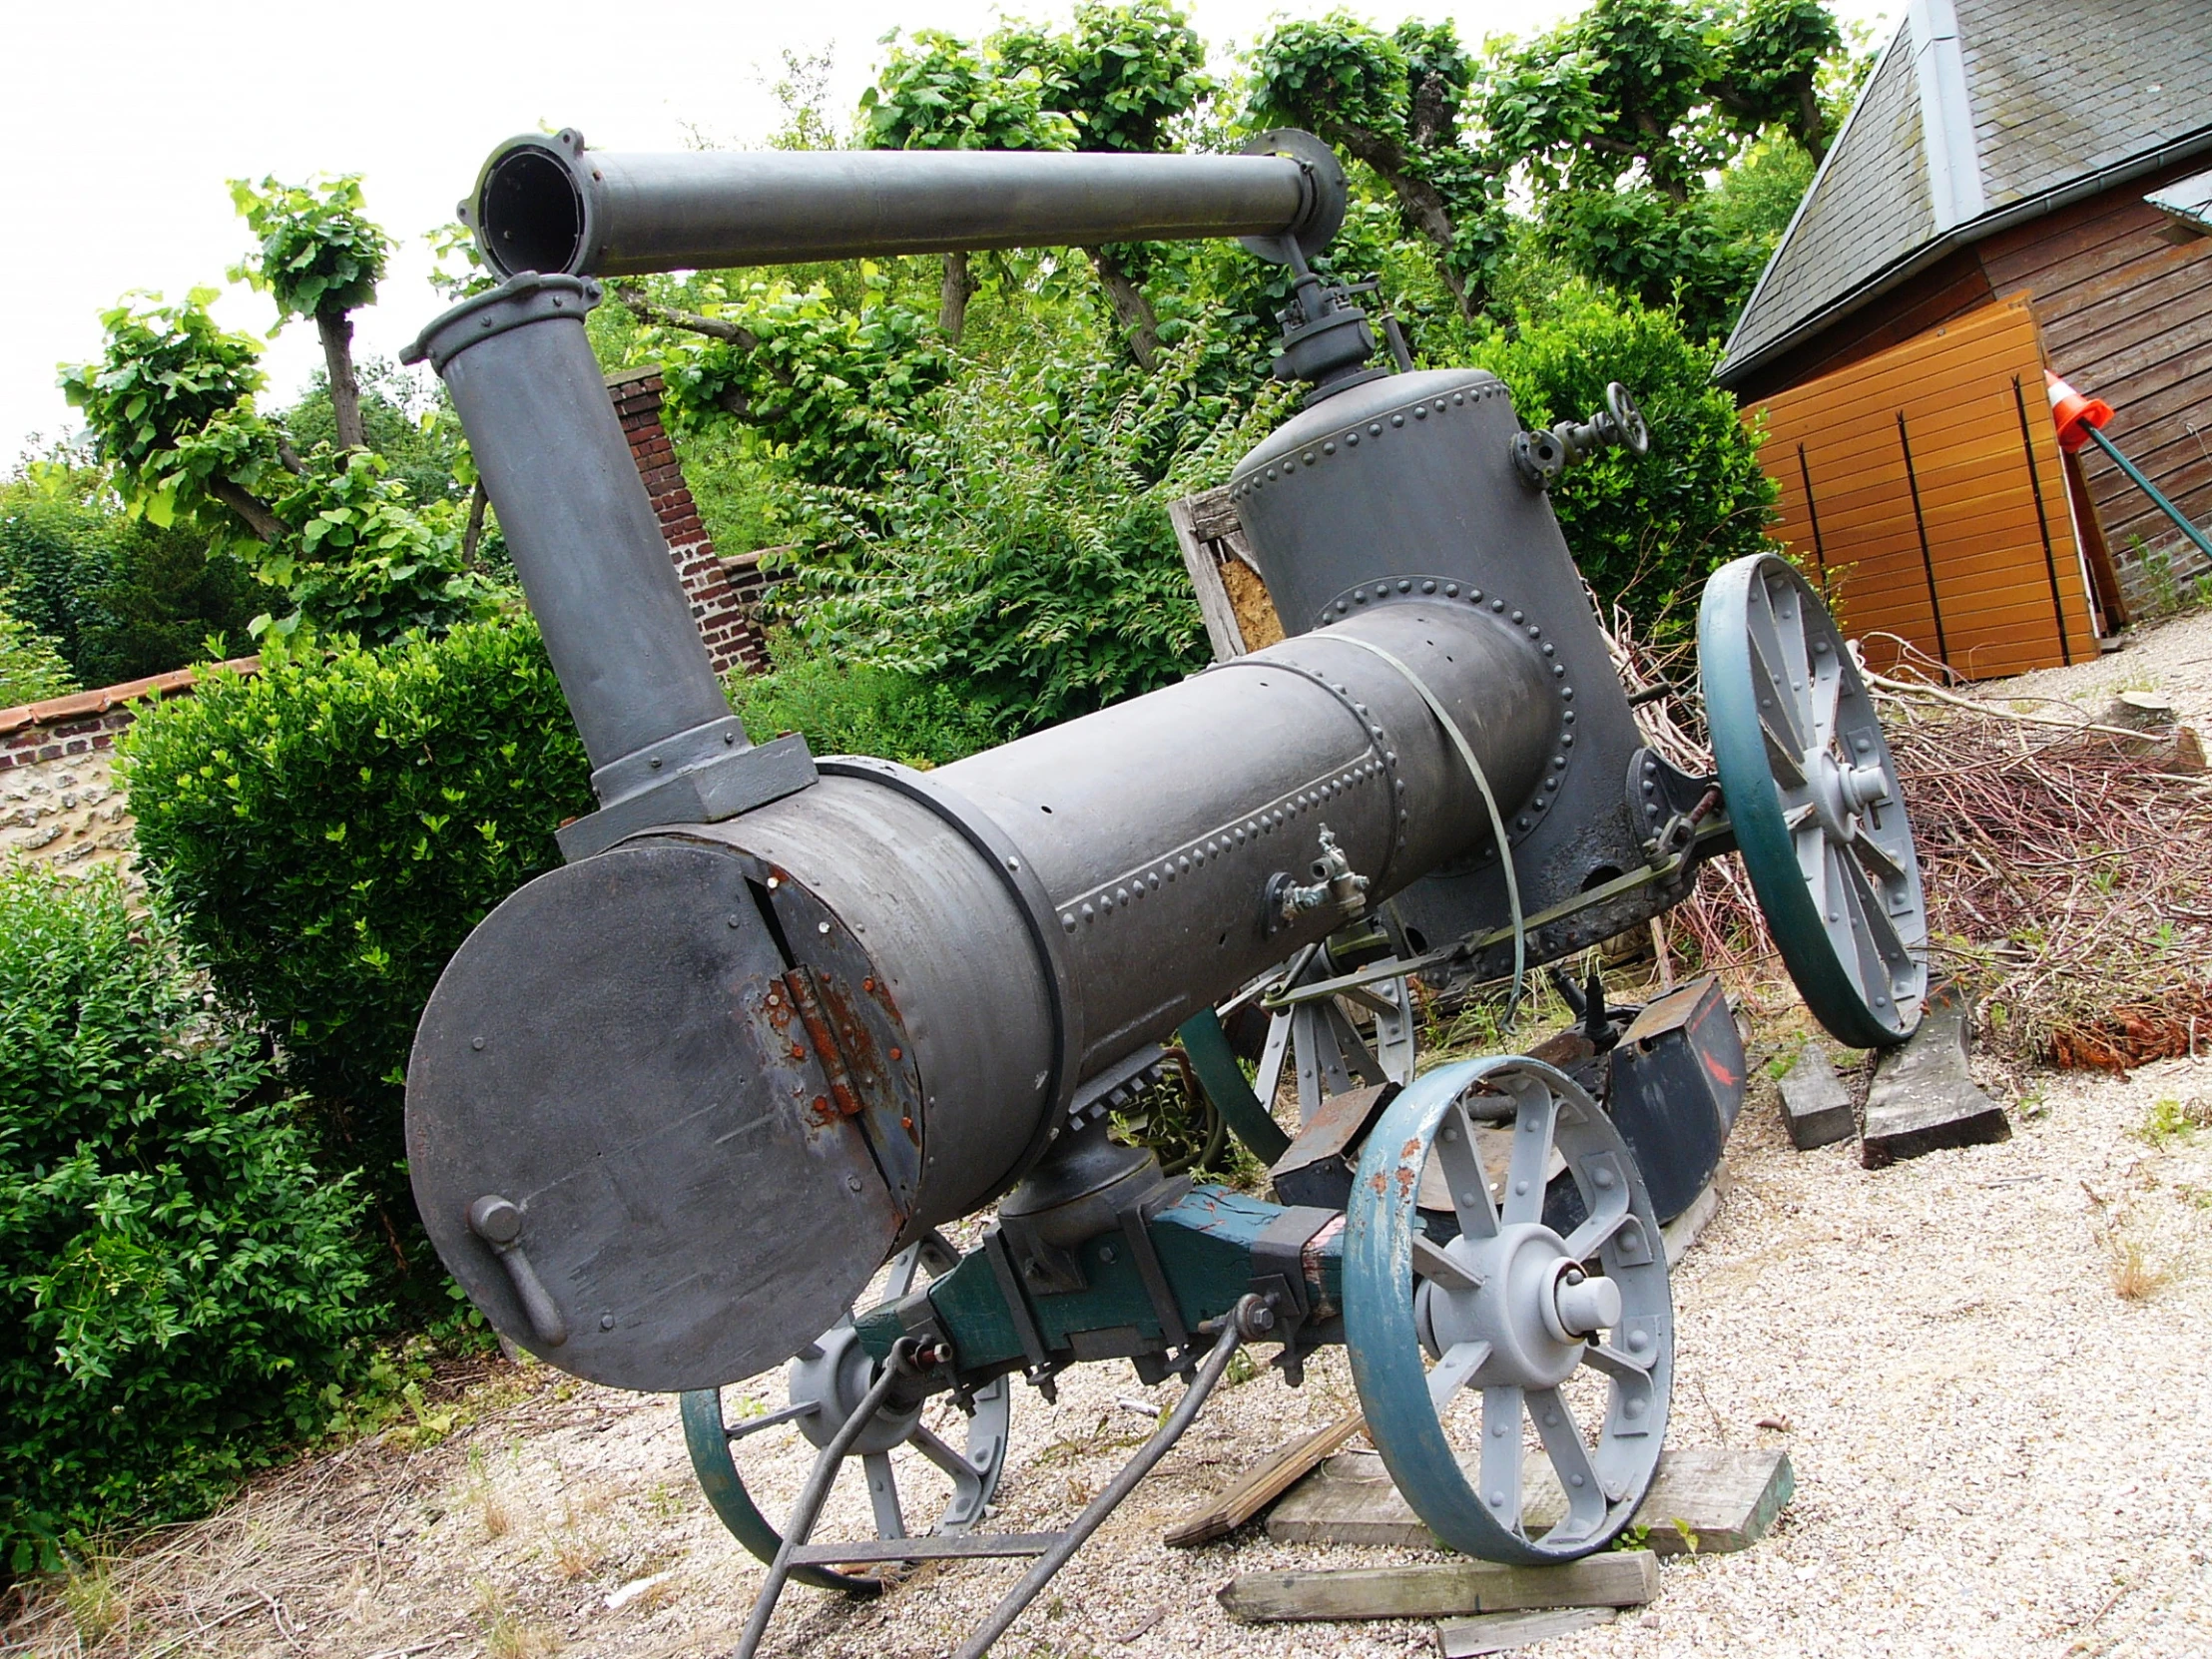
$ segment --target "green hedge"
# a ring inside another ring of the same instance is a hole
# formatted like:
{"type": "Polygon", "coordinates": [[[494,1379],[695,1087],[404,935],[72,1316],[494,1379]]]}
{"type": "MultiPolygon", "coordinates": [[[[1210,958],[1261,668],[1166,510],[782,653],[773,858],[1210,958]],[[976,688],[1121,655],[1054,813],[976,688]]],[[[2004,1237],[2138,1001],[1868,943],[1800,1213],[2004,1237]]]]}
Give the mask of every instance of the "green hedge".
{"type": "Polygon", "coordinates": [[[1568,545],[1600,601],[1623,603],[1648,636],[1686,633],[1705,577],[1722,563],[1770,547],[1763,531],[1777,490],[1758,464],[1759,433],[1745,424],[1734,396],[1710,380],[1720,347],[1692,340],[1670,312],[1607,296],[1576,280],[1508,329],[1444,329],[1426,343],[1430,360],[1480,365],[1506,381],[1522,423],[1534,429],[1600,409],[1608,381],[1619,380],[1635,394],[1653,429],[1652,447],[1644,458],[1611,449],[1572,469],[1553,490],[1553,504],[1568,545]]]}
{"type": "Polygon", "coordinates": [[[522,620],[462,626],[443,638],[273,666],[257,677],[216,676],[189,698],[148,710],[122,749],[142,855],[152,881],[228,1000],[261,1016],[282,1050],[289,1080],[311,1093],[332,1157],[365,1170],[368,1189],[397,1228],[411,1232],[402,1161],[403,1069],[419,1014],[447,959],[479,919],[522,883],[559,862],[554,828],[592,809],[587,763],[534,625],[522,620]]]}
{"type": "Polygon", "coordinates": [[[962,698],[953,684],[851,662],[787,630],[778,630],[770,639],[772,669],[759,674],[733,674],[725,684],[732,706],[758,742],[787,731],[803,733],[816,756],[849,754],[885,758],[921,768],[948,764],[1003,740],[1008,722],[999,710],[962,698]]]}
{"type": "Polygon", "coordinates": [[[172,932],[157,919],[133,914],[112,871],[79,880],[19,861],[0,864],[0,1578],[52,1563],[61,1541],[128,1520],[174,1517],[205,1507],[239,1476],[325,1421],[356,1341],[375,1318],[358,1226],[361,1199],[349,1180],[319,1177],[295,1102],[274,1092],[261,1038],[217,1010],[172,932]]]}

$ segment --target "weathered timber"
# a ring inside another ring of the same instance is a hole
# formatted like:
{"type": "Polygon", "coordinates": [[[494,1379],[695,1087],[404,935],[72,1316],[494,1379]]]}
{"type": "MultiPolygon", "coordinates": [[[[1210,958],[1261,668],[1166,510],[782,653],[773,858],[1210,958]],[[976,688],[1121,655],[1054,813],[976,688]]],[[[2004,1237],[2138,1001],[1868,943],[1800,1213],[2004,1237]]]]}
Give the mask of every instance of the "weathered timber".
{"type": "Polygon", "coordinates": [[[1647,1549],[1596,1554],[1558,1566],[1514,1566],[1463,1559],[1401,1568],[1262,1572],[1237,1575],[1218,1595],[1230,1616],[1249,1622],[1434,1618],[1538,1608],[1635,1606],[1649,1602],[1658,1592],[1657,1558],[1647,1549]]]}
{"type": "Polygon", "coordinates": [[[1435,1633],[1440,1659],[1478,1659],[1482,1656],[1514,1651],[1537,1642],[1611,1621],[1617,1615],[1614,1608],[1560,1608],[1525,1612],[1482,1614],[1470,1619],[1439,1624],[1435,1633]]]}
{"type": "Polygon", "coordinates": [[[1966,1063],[1971,1007],[1967,994],[1952,981],[1932,987],[1921,1025],[1911,1040],[1880,1055],[1868,1097],[1862,1141],[1862,1164],[1871,1170],[1942,1149],[1999,1142],[2010,1137],[2005,1112],[1973,1083],[1966,1063]]]}
{"type": "Polygon", "coordinates": [[[1684,1210],[1660,1229],[1669,1269],[1676,1267],[1716,1216],[1733,1183],[1727,1163],[1724,1157],[1716,1168],[1713,1177],[1684,1210]]]}
{"type": "Polygon", "coordinates": [[[1245,1525],[1364,1427],[1364,1414],[1356,1410],[1276,1451],[1246,1472],[1229,1490],[1169,1530],[1163,1540],[1173,1547],[1192,1547],[1220,1538],[1245,1525]]]}
{"type": "Polygon", "coordinates": [[[1852,1137],[1858,1131],[1851,1093],[1841,1082],[1822,1042],[1809,1039],[1779,1084],[1783,1121],[1793,1144],[1799,1151],[1808,1151],[1852,1137]]]}
{"type": "MultiPolygon", "coordinates": [[[[1636,1515],[1636,1524],[1648,1528],[1647,1545],[1656,1554],[1677,1554],[1694,1549],[1701,1554],[1733,1553],[1749,1547],[1767,1533],[1794,1493],[1794,1474],[1786,1452],[1776,1448],[1674,1447],[1663,1452],[1650,1490],[1636,1515]]],[[[1435,1539],[1391,1483],[1378,1455],[1356,1451],[1338,1455],[1276,1506],[1268,1521],[1269,1537],[1285,1543],[1323,1542],[1391,1547],[1432,1547],[1435,1539]]],[[[1549,1527],[1566,1509],[1547,1460],[1533,1454],[1524,1466],[1527,1526],[1532,1534],[1549,1527]]]]}
{"type": "Polygon", "coordinates": [[[1216,495],[1226,501],[1227,490],[1181,499],[1169,505],[1169,517],[1181,553],[1194,588],[1215,660],[1226,661],[1245,654],[1247,647],[1219,566],[1208,545],[1212,537],[1201,526],[1202,522],[1210,527],[1220,516],[1212,501],[1216,495]]]}

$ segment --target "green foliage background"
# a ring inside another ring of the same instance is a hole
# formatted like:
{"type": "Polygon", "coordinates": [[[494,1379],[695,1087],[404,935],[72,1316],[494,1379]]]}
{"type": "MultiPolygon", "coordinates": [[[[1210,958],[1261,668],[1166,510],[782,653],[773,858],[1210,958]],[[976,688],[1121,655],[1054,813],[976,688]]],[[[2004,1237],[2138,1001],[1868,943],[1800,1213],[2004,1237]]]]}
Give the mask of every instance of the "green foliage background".
{"type": "Polygon", "coordinates": [[[133,911],[113,870],[80,880],[25,863],[0,863],[0,1577],[51,1563],[68,1537],[116,1523],[191,1514],[329,1417],[359,1338],[376,1323],[354,1182],[317,1160],[299,1100],[276,1089],[262,1036],[217,1006],[169,925],[133,911]]]}
{"type": "Polygon", "coordinates": [[[288,1080],[309,1092],[325,1153],[341,1167],[365,1169],[367,1189],[400,1229],[409,1225],[400,1118],[403,1068],[417,1018],[444,962],[478,920],[520,884],[560,861],[552,833],[560,822],[591,810],[587,764],[533,625],[518,621],[462,625],[443,638],[268,666],[259,677],[214,676],[191,697],[150,708],[131,729],[121,751],[142,852],[158,893],[228,1004],[258,1016],[283,1052],[288,1080]]]}

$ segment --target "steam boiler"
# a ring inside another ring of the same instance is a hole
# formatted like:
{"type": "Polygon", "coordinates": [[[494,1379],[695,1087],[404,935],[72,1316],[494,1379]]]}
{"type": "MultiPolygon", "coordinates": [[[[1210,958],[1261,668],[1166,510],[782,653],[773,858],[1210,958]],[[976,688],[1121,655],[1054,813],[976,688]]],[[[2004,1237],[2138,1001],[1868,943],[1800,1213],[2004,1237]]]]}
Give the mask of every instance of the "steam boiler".
{"type": "Polygon", "coordinates": [[[1926,991],[1924,907],[1911,830],[1875,708],[1819,595],[1779,556],[1744,558],[1707,582],[1698,633],[1713,775],[1684,773],[1644,743],[1547,493],[1563,472],[1606,446],[1663,443],[1621,385],[1584,419],[1525,429],[1502,382],[1478,368],[1419,371],[1312,262],[1343,222],[1347,187],[1335,154],[1305,133],[1266,133],[1235,155],[597,152],[572,131],[500,145],[462,210],[499,284],[432,321],[413,348],[450,391],[591,763],[597,810],[560,830],[565,864],[514,892],[460,946],[423,1014],[407,1074],[407,1139],[419,1212],[445,1264],[497,1331],[553,1366],[611,1386],[677,1392],[702,1486],[736,1536],[772,1566],[742,1651],[754,1651],[787,1581],[872,1594],[849,1563],[1010,1554],[1033,1565],[963,1651],[980,1654],[1183,1430],[1242,1345],[1267,1345],[1288,1382],[1318,1346],[1345,1343],[1370,1436],[1411,1506],[1451,1548],[1506,1562],[1562,1561],[1603,1547],[1631,1523],[1663,1444],[1674,1364],[1663,1225],[1708,1176],[1741,1097],[1745,1059],[1726,1003],[1709,980],[1637,1009],[1573,985],[1579,1022],[1536,1052],[1414,1068],[1408,973],[1511,982],[1643,923],[1683,899],[1705,859],[1741,854],[1788,968],[1827,1029],[1855,1047],[1902,1042],[1926,991]],[[845,258],[1229,236],[1292,276],[1277,373],[1308,388],[1301,410],[1235,466],[1228,492],[1288,637],[1168,687],[929,772],[751,738],[718,687],[585,335],[600,276],[845,258]],[[1060,1533],[978,1531],[1004,1459],[1011,1387],[1111,1359],[1191,1385],[1124,1472],[1060,1533]],[[1231,1128],[1272,1167],[1276,1202],[1177,1175],[1109,1129],[1160,1077],[1174,1037],[1231,1128]],[[756,1428],[792,1421],[820,1448],[811,1481],[781,1525],[753,1502],[734,1448],[756,1428]],[[878,1537],[823,1544],[810,1536],[831,1481],[854,1460],[867,1478],[878,1537]],[[732,1421],[720,1390],[788,1364],[790,1405],[732,1421]],[[1272,1014],[1257,1089],[1224,1038],[1223,1008],[1272,1014]],[[904,1513],[893,1454],[950,1487],[932,1525],[904,1513]],[[1523,1442],[1565,1500],[1548,1525],[1532,1518],[1523,1442]],[[924,1426],[924,1405],[947,1394],[968,1414],[963,1446],[924,1426]],[[1295,1047],[1301,1123],[1277,1125],[1277,1084],[1295,1047]],[[955,1251],[942,1229],[981,1216],[978,1243],[955,1251]]]}

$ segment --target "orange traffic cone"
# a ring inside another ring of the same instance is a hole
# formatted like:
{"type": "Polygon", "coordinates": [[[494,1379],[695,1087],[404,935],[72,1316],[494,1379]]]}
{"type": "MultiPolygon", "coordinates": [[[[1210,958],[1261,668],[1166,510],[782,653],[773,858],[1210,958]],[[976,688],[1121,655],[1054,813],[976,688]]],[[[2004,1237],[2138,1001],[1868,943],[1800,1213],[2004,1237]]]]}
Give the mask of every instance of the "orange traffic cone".
{"type": "Polygon", "coordinates": [[[2101,398],[2085,397],[2054,373],[2046,370],[2047,389],[2062,451],[2071,454],[2089,442],[2089,428],[2103,428],[2112,417],[2113,409],[2101,398]]]}

